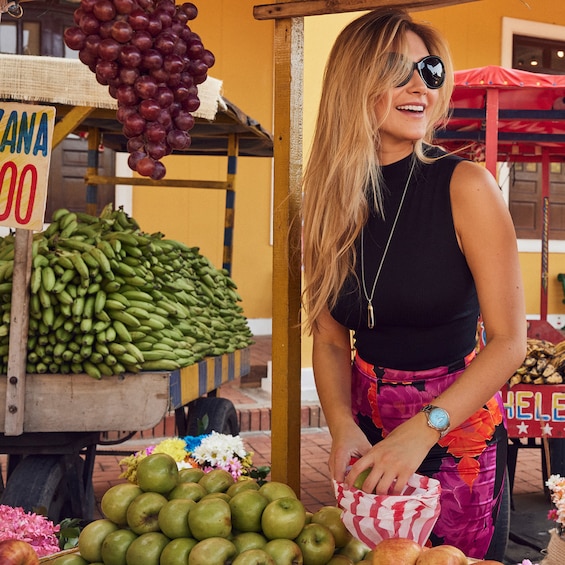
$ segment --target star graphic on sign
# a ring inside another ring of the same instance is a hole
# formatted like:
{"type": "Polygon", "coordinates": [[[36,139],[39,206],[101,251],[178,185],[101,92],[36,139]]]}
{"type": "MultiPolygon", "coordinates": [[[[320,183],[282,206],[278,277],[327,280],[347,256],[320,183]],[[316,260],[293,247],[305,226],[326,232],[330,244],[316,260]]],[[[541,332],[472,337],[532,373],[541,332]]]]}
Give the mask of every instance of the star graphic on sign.
{"type": "Polygon", "coordinates": [[[541,428],[543,436],[552,436],[552,426],[549,425],[549,423],[547,423],[541,428]]]}
{"type": "Polygon", "coordinates": [[[517,426],[519,434],[524,434],[524,435],[528,433],[528,425],[524,422],[522,422],[517,426]]]}

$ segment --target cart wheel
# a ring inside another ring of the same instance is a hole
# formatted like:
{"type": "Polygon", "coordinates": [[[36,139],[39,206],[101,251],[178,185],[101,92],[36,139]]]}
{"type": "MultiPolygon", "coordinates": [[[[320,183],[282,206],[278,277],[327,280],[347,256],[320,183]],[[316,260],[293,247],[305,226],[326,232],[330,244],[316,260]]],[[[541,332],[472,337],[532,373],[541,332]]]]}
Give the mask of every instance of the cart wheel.
{"type": "MultiPolygon", "coordinates": [[[[91,518],[76,514],[88,514],[93,512],[94,500],[85,502],[83,512],[77,511],[77,501],[71,490],[65,467],[65,457],[60,455],[28,455],[17,465],[7,482],[1,500],[2,504],[14,507],[22,507],[25,511],[45,514],[54,523],[58,523],[64,518],[91,518]]],[[[74,464],[77,472],[82,478],[83,459],[77,455],[74,464]]]]}
{"type": "Polygon", "coordinates": [[[214,431],[224,434],[238,435],[240,430],[236,411],[234,405],[229,399],[217,397],[201,397],[191,401],[188,405],[188,411],[187,434],[193,436],[204,434],[208,434],[214,431]],[[202,426],[207,419],[207,426],[202,430],[202,426]]]}

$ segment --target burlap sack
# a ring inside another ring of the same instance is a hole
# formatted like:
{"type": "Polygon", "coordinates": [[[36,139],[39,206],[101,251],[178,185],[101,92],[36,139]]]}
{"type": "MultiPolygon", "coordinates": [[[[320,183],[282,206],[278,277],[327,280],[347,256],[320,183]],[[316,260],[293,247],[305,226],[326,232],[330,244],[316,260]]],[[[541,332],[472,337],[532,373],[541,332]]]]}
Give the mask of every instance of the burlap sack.
{"type": "Polygon", "coordinates": [[[441,489],[439,481],[414,473],[400,495],[373,495],[356,488],[334,481],[334,488],[338,506],[343,510],[342,519],[344,524],[353,535],[372,549],[383,539],[398,537],[412,539],[421,545],[425,544],[439,516],[440,510],[439,498],[441,489]]]}
{"type": "Polygon", "coordinates": [[[565,539],[559,536],[558,531],[554,529],[550,531],[551,537],[548,546],[544,551],[546,557],[542,561],[540,565],[565,565],[565,539]]]}

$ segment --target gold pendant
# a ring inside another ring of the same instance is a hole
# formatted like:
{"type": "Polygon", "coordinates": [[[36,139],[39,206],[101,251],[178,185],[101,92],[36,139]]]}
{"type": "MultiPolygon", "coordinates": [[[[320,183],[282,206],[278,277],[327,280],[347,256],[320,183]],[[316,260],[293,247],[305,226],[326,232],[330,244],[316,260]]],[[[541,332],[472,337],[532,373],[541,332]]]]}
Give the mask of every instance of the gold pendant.
{"type": "Polygon", "coordinates": [[[368,316],[368,328],[373,330],[374,326],[374,311],[371,302],[368,302],[368,308],[367,306],[368,316]]]}

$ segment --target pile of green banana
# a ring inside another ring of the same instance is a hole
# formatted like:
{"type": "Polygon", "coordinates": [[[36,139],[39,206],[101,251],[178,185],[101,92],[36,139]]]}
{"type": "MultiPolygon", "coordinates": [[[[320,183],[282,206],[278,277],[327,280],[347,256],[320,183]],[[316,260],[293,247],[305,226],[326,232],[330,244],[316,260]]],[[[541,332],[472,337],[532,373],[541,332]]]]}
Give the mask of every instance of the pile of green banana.
{"type": "MultiPolygon", "coordinates": [[[[217,269],[195,248],[164,238],[162,233],[144,234],[135,220],[123,211],[107,206],[98,217],[62,209],[55,211],[48,229],[33,235],[27,364],[27,373],[87,374],[95,378],[130,372],[172,370],[191,365],[208,356],[217,356],[247,347],[252,343],[249,327],[238,303],[241,299],[227,271],[217,269]]],[[[14,234],[0,238],[0,374],[6,374],[7,369],[14,249],[14,234]]]]}

